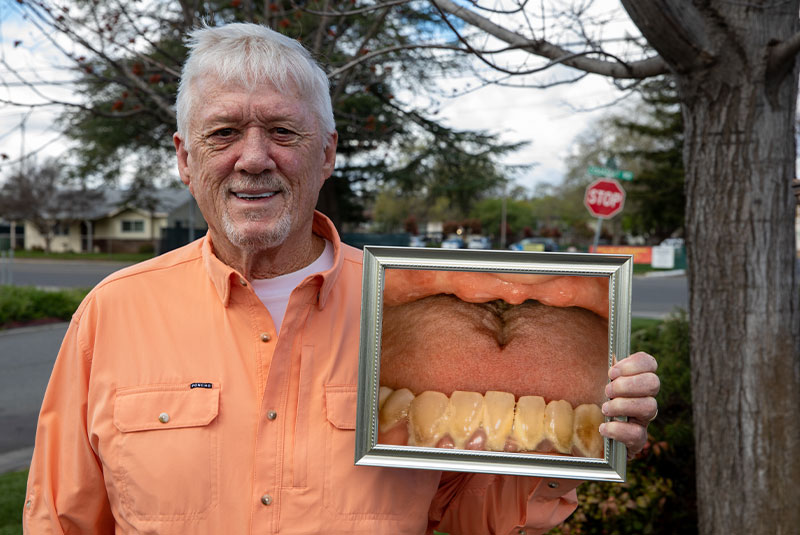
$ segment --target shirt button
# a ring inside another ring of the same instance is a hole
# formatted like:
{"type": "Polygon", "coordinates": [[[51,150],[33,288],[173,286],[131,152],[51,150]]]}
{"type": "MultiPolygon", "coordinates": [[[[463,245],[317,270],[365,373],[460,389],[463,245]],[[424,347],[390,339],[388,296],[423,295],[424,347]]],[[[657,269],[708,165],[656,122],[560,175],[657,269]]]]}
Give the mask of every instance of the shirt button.
{"type": "Polygon", "coordinates": [[[549,488],[553,489],[558,488],[559,484],[560,483],[554,482],[549,482],[548,485],[549,488]]]}
{"type": "Polygon", "coordinates": [[[266,494],[261,497],[261,500],[262,504],[267,506],[271,505],[272,501],[272,497],[270,495],[266,494]]]}
{"type": "Polygon", "coordinates": [[[247,282],[244,278],[240,278],[240,284],[243,286],[247,286],[247,282]]]}
{"type": "Polygon", "coordinates": [[[267,414],[267,418],[270,420],[275,420],[277,417],[277,412],[273,410],[269,410],[267,414]]]}
{"type": "Polygon", "coordinates": [[[163,412],[159,415],[158,420],[162,423],[168,423],[170,418],[168,414],[165,412],[163,412]]]}
{"type": "Polygon", "coordinates": [[[269,342],[271,340],[271,336],[267,333],[262,333],[260,336],[261,341],[267,343],[265,342],[269,342]]]}

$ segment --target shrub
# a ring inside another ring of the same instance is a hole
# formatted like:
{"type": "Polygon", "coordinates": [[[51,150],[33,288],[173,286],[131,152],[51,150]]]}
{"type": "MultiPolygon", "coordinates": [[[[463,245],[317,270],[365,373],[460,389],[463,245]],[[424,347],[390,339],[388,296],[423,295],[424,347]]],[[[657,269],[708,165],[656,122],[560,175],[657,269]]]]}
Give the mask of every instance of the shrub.
{"type": "Polygon", "coordinates": [[[12,323],[35,321],[43,318],[69,320],[88,290],[84,289],[74,289],[55,291],[47,291],[32,287],[0,286],[0,328],[12,323]]]}
{"type": "Polygon", "coordinates": [[[672,534],[692,535],[697,532],[694,447],[691,405],[691,387],[688,321],[683,311],[662,322],[647,324],[631,331],[631,349],[649,352],[658,359],[661,388],[658,398],[659,416],[649,427],[649,439],[643,451],[628,464],[627,481],[623,483],[592,482],[583,484],[578,490],[579,508],[561,527],[552,530],[551,534],[575,535],[672,534]]]}

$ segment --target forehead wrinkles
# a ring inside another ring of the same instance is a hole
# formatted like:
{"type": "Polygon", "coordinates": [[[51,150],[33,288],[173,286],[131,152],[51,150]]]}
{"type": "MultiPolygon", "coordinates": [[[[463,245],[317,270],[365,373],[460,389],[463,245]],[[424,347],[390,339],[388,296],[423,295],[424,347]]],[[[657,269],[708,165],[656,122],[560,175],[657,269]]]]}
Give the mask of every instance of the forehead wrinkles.
{"type": "Polygon", "coordinates": [[[289,81],[278,86],[270,82],[258,84],[223,81],[211,75],[207,75],[192,80],[194,102],[189,114],[189,129],[227,121],[239,123],[254,117],[261,122],[267,123],[275,121],[289,121],[306,129],[319,130],[321,124],[310,99],[299,90],[295,84],[289,81]],[[272,93],[276,98],[263,98],[263,93],[272,93]]]}

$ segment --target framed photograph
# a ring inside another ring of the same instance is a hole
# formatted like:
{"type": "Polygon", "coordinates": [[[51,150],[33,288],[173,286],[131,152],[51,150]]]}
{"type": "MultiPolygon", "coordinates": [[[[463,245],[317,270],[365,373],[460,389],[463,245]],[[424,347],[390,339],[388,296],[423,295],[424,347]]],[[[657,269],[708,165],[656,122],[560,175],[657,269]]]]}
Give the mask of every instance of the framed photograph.
{"type": "Polygon", "coordinates": [[[626,477],[626,452],[623,444],[601,437],[597,427],[606,420],[601,411],[609,367],[629,354],[632,256],[622,255],[364,246],[362,309],[355,462],[360,465],[491,473],[592,480],[624,481],[626,477]]]}

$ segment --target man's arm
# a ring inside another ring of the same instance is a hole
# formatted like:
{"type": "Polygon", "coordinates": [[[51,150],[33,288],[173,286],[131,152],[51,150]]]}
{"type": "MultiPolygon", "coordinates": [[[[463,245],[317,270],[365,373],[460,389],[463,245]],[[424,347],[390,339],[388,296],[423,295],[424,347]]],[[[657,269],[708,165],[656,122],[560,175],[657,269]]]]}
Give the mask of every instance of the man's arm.
{"type": "Polygon", "coordinates": [[[87,430],[87,401],[91,364],[91,354],[80,342],[80,324],[73,318],[58,355],[45,395],[38,422],[35,447],[29,475],[23,514],[24,533],[31,535],[73,533],[87,533],[98,534],[114,532],[114,522],[109,505],[100,462],[92,448],[87,430]]]}
{"type": "MultiPolygon", "coordinates": [[[[582,481],[547,479],[532,477],[477,474],[453,474],[445,473],[430,511],[431,526],[439,531],[453,535],[465,533],[483,533],[496,535],[519,534],[531,535],[545,533],[565,520],[577,508],[576,488],[582,481]]],[[[610,400],[603,405],[603,413],[608,417],[627,416],[628,422],[610,422],[600,425],[601,434],[624,443],[628,449],[629,458],[641,451],[647,439],[647,426],[657,413],[656,395],[661,387],[656,373],[657,365],[655,358],[641,351],[615,364],[609,371],[610,382],[605,391],[610,400]]]]}

